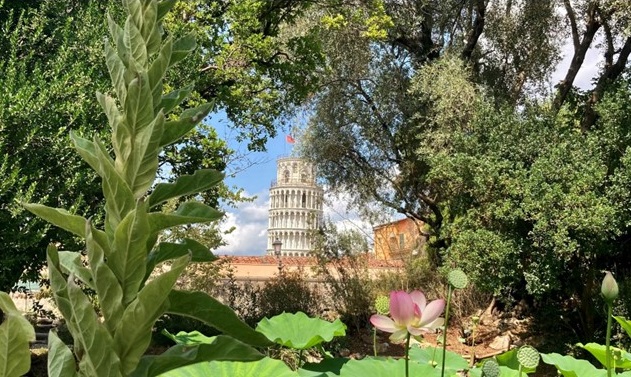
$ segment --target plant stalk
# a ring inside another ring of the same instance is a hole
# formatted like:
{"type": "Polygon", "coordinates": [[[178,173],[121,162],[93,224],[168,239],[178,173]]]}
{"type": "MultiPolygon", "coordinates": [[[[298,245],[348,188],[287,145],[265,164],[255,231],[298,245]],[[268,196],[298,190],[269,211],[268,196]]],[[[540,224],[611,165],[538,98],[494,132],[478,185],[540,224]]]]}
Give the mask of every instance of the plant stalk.
{"type": "Polygon", "coordinates": [[[405,377],[409,377],[409,347],[411,335],[412,334],[408,333],[406,338],[405,355],[405,377]]]}
{"type": "Polygon", "coordinates": [[[444,327],[443,334],[443,341],[442,348],[443,346],[442,355],[441,377],[444,377],[445,366],[446,352],[446,341],[448,326],[449,315],[451,298],[452,294],[452,288],[451,284],[449,284],[447,300],[445,314],[445,319],[443,329],[444,327]]]}
{"type": "Polygon", "coordinates": [[[610,343],[612,323],[612,311],[613,303],[607,303],[608,309],[607,325],[606,334],[606,360],[607,376],[610,377],[612,376],[611,359],[610,343]]]}
{"type": "Polygon", "coordinates": [[[377,357],[377,331],[375,327],[373,327],[373,346],[374,356],[377,357]]]}

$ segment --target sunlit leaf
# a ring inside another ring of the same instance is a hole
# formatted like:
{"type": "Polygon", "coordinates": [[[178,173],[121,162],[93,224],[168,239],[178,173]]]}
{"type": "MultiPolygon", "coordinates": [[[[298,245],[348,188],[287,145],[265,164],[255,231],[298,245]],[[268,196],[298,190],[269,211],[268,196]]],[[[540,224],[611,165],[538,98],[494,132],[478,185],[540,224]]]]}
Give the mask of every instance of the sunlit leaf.
{"type": "MultiPolygon", "coordinates": [[[[254,348],[230,337],[226,336],[217,336],[211,344],[183,345],[176,345],[160,355],[153,355],[143,356],[137,368],[130,375],[130,377],[145,377],[161,375],[166,376],[172,374],[164,374],[173,369],[173,373],[181,367],[189,365],[201,365],[206,364],[200,362],[213,360],[222,361],[228,360],[249,361],[261,360],[264,356],[254,348]]],[[[248,376],[241,374],[233,374],[233,376],[248,376]]]]}
{"type": "Polygon", "coordinates": [[[199,320],[215,328],[224,333],[253,346],[260,347],[266,347],[273,344],[262,334],[257,332],[242,321],[231,308],[223,304],[217,300],[203,292],[189,292],[175,290],[169,293],[169,300],[170,306],[165,312],[185,316],[199,320]]]}
{"type": "Polygon", "coordinates": [[[224,175],[219,171],[212,169],[197,170],[193,175],[183,175],[178,177],[174,183],[162,183],[158,184],[148,199],[150,208],[173,198],[193,194],[204,191],[222,181],[224,175]]]}
{"type": "Polygon", "coordinates": [[[25,374],[29,371],[31,363],[31,359],[29,343],[35,340],[35,331],[31,325],[17,308],[9,295],[4,292],[0,292],[0,310],[3,314],[3,322],[0,323],[0,376],[13,377],[19,377],[25,374]]]}
{"type": "Polygon", "coordinates": [[[304,312],[293,313],[285,313],[275,316],[270,319],[265,318],[259,322],[256,328],[257,331],[263,334],[270,340],[278,344],[295,349],[307,349],[315,346],[323,342],[330,342],[335,336],[345,336],[346,327],[338,318],[334,322],[330,322],[317,318],[310,318],[304,312]]]}

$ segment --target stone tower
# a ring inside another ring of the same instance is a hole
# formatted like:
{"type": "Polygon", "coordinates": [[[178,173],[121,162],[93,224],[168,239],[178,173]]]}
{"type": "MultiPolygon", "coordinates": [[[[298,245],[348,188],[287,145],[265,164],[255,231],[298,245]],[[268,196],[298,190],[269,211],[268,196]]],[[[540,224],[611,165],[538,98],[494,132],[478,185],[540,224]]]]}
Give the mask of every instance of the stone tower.
{"type": "Polygon", "coordinates": [[[277,179],[273,181],[270,190],[270,202],[267,249],[267,254],[274,255],[273,242],[277,239],[282,242],[281,256],[307,256],[312,249],[311,240],[311,235],[321,224],[323,216],[323,189],[317,186],[315,182],[315,172],[312,164],[303,159],[294,157],[284,157],[277,160],[277,179]]]}

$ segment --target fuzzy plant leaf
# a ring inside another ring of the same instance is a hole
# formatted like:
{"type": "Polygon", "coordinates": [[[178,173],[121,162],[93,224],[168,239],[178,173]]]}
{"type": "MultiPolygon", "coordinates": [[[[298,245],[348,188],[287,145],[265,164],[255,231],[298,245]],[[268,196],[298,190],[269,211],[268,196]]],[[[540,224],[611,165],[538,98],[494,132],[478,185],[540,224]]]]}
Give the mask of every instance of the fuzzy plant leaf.
{"type": "MultiPolygon", "coordinates": [[[[603,366],[603,367],[607,368],[606,361],[607,363],[606,350],[606,346],[596,343],[588,343],[584,345],[581,342],[576,345],[586,350],[594,356],[603,366]]],[[[611,351],[619,355],[619,356],[615,358],[611,358],[611,362],[615,362],[615,367],[625,369],[631,369],[631,355],[630,353],[616,347],[611,347],[611,351]]]]}
{"type": "Polygon", "coordinates": [[[83,237],[87,221],[86,219],[80,216],[74,215],[63,209],[49,207],[44,205],[28,203],[21,203],[25,208],[32,213],[58,227],[68,231],[76,235],[83,237]]]}
{"type": "Polygon", "coordinates": [[[94,290],[95,288],[94,281],[91,270],[85,267],[82,262],[81,257],[81,253],[77,252],[63,251],[59,252],[60,265],[62,272],[68,275],[72,274],[80,280],[90,288],[94,290]]]}
{"type": "Polygon", "coordinates": [[[468,284],[468,280],[467,276],[462,270],[458,269],[454,269],[449,272],[448,276],[448,280],[449,284],[458,289],[464,289],[468,284]]]}
{"type": "Polygon", "coordinates": [[[323,342],[328,342],[337,336],[345,336],[346,327],[338,318],[334,322],[330,322],[317,318],[311,318],[301,311],[296,313],[285,313],[272,317],[271,319],[265,318],[258,323],[256,330],[264,335],[270,340],[278,344],[295,349],[307,349],[315,346],[323,342]]]}
{"type": "Polygon", "coordinates": [[[209,114],[214,106],[212,103],[206,103],[194,108],[185,110],[180,116],[178,120],[167,121],[164,126],[164,131],[160,142],[160,146],[166,146],[175,142],[185,135],[190,131],[209,114]]]}
{"type": "Polygon", "coordinates": [[[155,267],[155,266],[162,262],[178,258],[182,256],[190,254],[191,256],[191,262],[211,262],[217,260],[217,257],[204,245],[192,239],[185,238],[179,243],[175,243],[161,242],[149,255],[147,259],[147,265],[145,277],[145,281],[149,276],[155,267]]]}
{"type": "Polygon", "coordinates": [[[0,312],[2,313],[0,325],[0,376],[13,377],[18,377],[24,375],[29,371],[31,364],[31,357],[29,343],[35,340],[35,331],[31,325],[17,308],[9,295],[4,292],[0,292],[0,312]]]}
{"type": "MultiPolygon", "coordinates": [[[[442,364],[442,347],[429,347],[423,348],[416,346],[411,346],[409,352],[409,359],[418,363],[431,365],[431,366],[440,368],[442,364]]],[[[446,351],[445,360],[445,366],[446,370],[455,371],[466,369],[468,368],[468,362],[463,357],[456,353],[450,351],[446,351]]]]}
{"type": "Polygon", "coordinates": [[[203,292],[190,292],[174,290],[170,292],[168,297],[170,306],[166,311],[168,313],[185,316],[199,320],[236,339],[253,346],[260,347],[267,347],[274,344],[262,334],[256,331],[243,322],[229,307],[203,292]]]}
{"type": "MultiPolygon", "coordinates": [[[[162,109],[164,113],[168,113],[181,103],[189,96],[193,89],[193,86],[188,86],[183,88],[174,90],[167,94],[161,96],[161,100],[159,105],[162,109]]],[[[163,146],[166,138],[172,139],[175,137],[174,134],[170,134],[168,130],[174,125],[167,122],[167,126],[163,135],[163,139],[161,143],[163,146]]]]}
{"type": "Polygon", "coordinates": [[[177,178],[174,183],[159,183],[151,194],[148,199],[149,207],[155,206],[172,198],[194,194],[206,190],[222,181],[225,176],[221,173],[212,169],[197,170],[193,175],[183,175],[177,178]]]}
{"type": "Polygon", "coordinates": [[[48,338],[48,374],[51,376],[65,376],[72,377],[77,375],[76,368],[77,370],[75,359],[71,351],[66,344],[65,344],[60,340],[55,331],[50,331],[48,338]]]}
{"type": "Polygon", "coordinates": [[[95,286],[95,290],[99,298],[101,309],[104,315],[104,324],[112,334],[119,324],[122,316],[124,308],[122,304],[123,300],[123,290],[115,274],[107,264],[105,260],[105,253],[102,244],[97,241],[93,236],[96,230],[90,224],[86,230],[86,246],[90,268],[94,277],[95,286]]]}
{"type": "MultiPolygon", "coordinates": [[[[349,360],[340,370],[340,377],[350,377],[363,376],[380,377],[405,376],[405,360],[401,359],[365,357],[363,360],[349,360]]],[[[422,364],[411,362],[409,365],[409,372],[410,376],[416,376],[439,377],[441,373],[440,368],[436,369],[427,364],[422,364]]]]}
{"type": "MultiPolygon", "coordinates": [[[[166,372],[172,371],[174,372],[180,368],[189,365],[204,365],[203,361],[243,361],[239,364],[249,364],[249,362],[262,359],[265,356],[259,352],[254,348],[239,341],[231,337],[221,335],[214,338],[213,342],[209,344],[183,345],[177,345],[171,348],[159,355],[153,355],[143,356],[138,366],[129,376],[132,377],[150,377],[159,375],[164,376],[173,375],[166,372]]],[[[234,376],[240,376],[257,375],[259,374],[234,374],[234,376]]],[[[215,374],[203,374],[211,376],[215,374]]]]}
{"type": "Polygon", "coordinates": [[[148,214],[151,226],[151,232],[155,233],[159,231],[180,225],[195,223],[204,223],[218,220],[223,216],[222,212],[215,209],[202,203],[196,202],[185,202],[177,210],[171,213],[165,213],[157,212],[148,214]]]}
{"type": "Polygon", "coordinates": [[[603,377],[607,375],[606,370],[597,368],[592,364],[586,360],[576,359],[574,357],[561,355],[557,353],[552,353],[548,354],[541,354],[541,358],[544,363],[555,366],[562,377],[603,377]]]}
{"type": "Polygon", "coordinates": [[[128,374],[133,371],[151,342],[151,331],[154,324],[168,306],[167,295],[172,289],[178,278],[190,260],[188,255],[175,260],[169,271],[158,276],[152,280],[138,292],[136,299],[126,308],[114,336],[114,344],[117,354],[121,357],[123,373],[128,374]]]}

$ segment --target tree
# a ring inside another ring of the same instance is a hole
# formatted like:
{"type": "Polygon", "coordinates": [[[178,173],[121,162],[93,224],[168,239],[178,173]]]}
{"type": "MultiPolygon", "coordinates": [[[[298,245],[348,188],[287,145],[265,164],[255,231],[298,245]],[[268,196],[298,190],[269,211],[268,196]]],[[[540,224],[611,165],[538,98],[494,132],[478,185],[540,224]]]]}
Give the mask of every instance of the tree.
{"type": "Polygon", "coordinates": [[[492,291],[517,292],[521,295],[555,295],[561,292],[578,297],[587,306],[586,292],[577,292],[579,278],[608,265],[622,251],[619,243],[627,239],[626,211],[609,197],[614,194],[627,198],[618,182],[624,182],[627,121],[618,109],[627,107],[624,94],[607,94],[622,83],[624,69],[627,65],[628,18],[619,3],[590,1],[538,2],[492,2],[475,0],[464,2],[364,2],[362,10],[373,12],[382,5],[392,24],[378,37],[366,38],[364,22],[352,17],[357,8],[336,8],[340,21],[322,32],[328,64],[321,92],[312,100],[313,117],[306,131],[303,153],[315,162],[321,176],[330,187],[355,194],[353,205],[361,209],[374,200],[407,216],[426,222],[431,256],[438,265],[464,264],[481,285],[492,291]],[[600,47],[606,63],[591,89],[582,92],[573,87],[578,69],[583,65],[586,48],[596,46],[594,36],[601,30],[604,43],[600,47]],[[574,56],[564,80],[550,93],[546,80],[555,68],[562,35],[572,35],[574,56]]]}
{"type": "MultiPolygon", "coordinates": [[[[122,2],[47,2],[6,0],[0,3],[0,48],[6,52],[0,59],[0,91],[0,171],[3,177],[0,195],[0,239],[5,246],[0,255],[0,290],[8,290],[17,282],[25,269],[33,279],[43,262],[45,246],[50,242],[59,242],[62,247],[73,248],[78,240],[62,230],[53,229],[19,209],[16,201],[35,201],[54,207],[68,208],[74,213],[92,217],[96,223],[102,222],[104,214],[97,211],[102,200],[97,179],[72,151],[68,135],[70,130],[83,134],[96,132],[103,137],[106,121],[98,105],[93,100],[96,90],[105,91],[109,80],[107,69],[102,63],[102,36],[106,34],[108,26],[103,20],[108,7],[114,18],[122,13],[122,2]]],[[[319,60],[317,43],[309,43],[309,36],[294,38],[280,44],[278,31],[307,5],[300,2],[191,2],[178,2],[165,24],[165,32],[180,36],[191,32],[202,44],[189,64],[180,66],[169,74],[169,82],[175,87],[185,87],[195,81],[195,86],[187,89],[191,94],[184,107],[194,107],[206,101],[213,101],[213,111],[225,110],[245,138],[251,141],[252,149],[262,149],[266,138],[275,133],[274,123],[291,110],[291,104],[303,99],[313,85],[311,72],[319,60]]],[[[162,179],[171,180],[175,175],[190,174],[201,167],[224,170],[231,152],[209,124],[190,132],[179,144],[167,147],[160,157],[162,179]]],[[[216,205],[220,198],[230,202],[242,199],[239,191],[233,192],[223,184],[201,194],[208,205],[216,205]]],[[[177,118],[180,110],[176,110],[172,117],[177,118]]]]}

